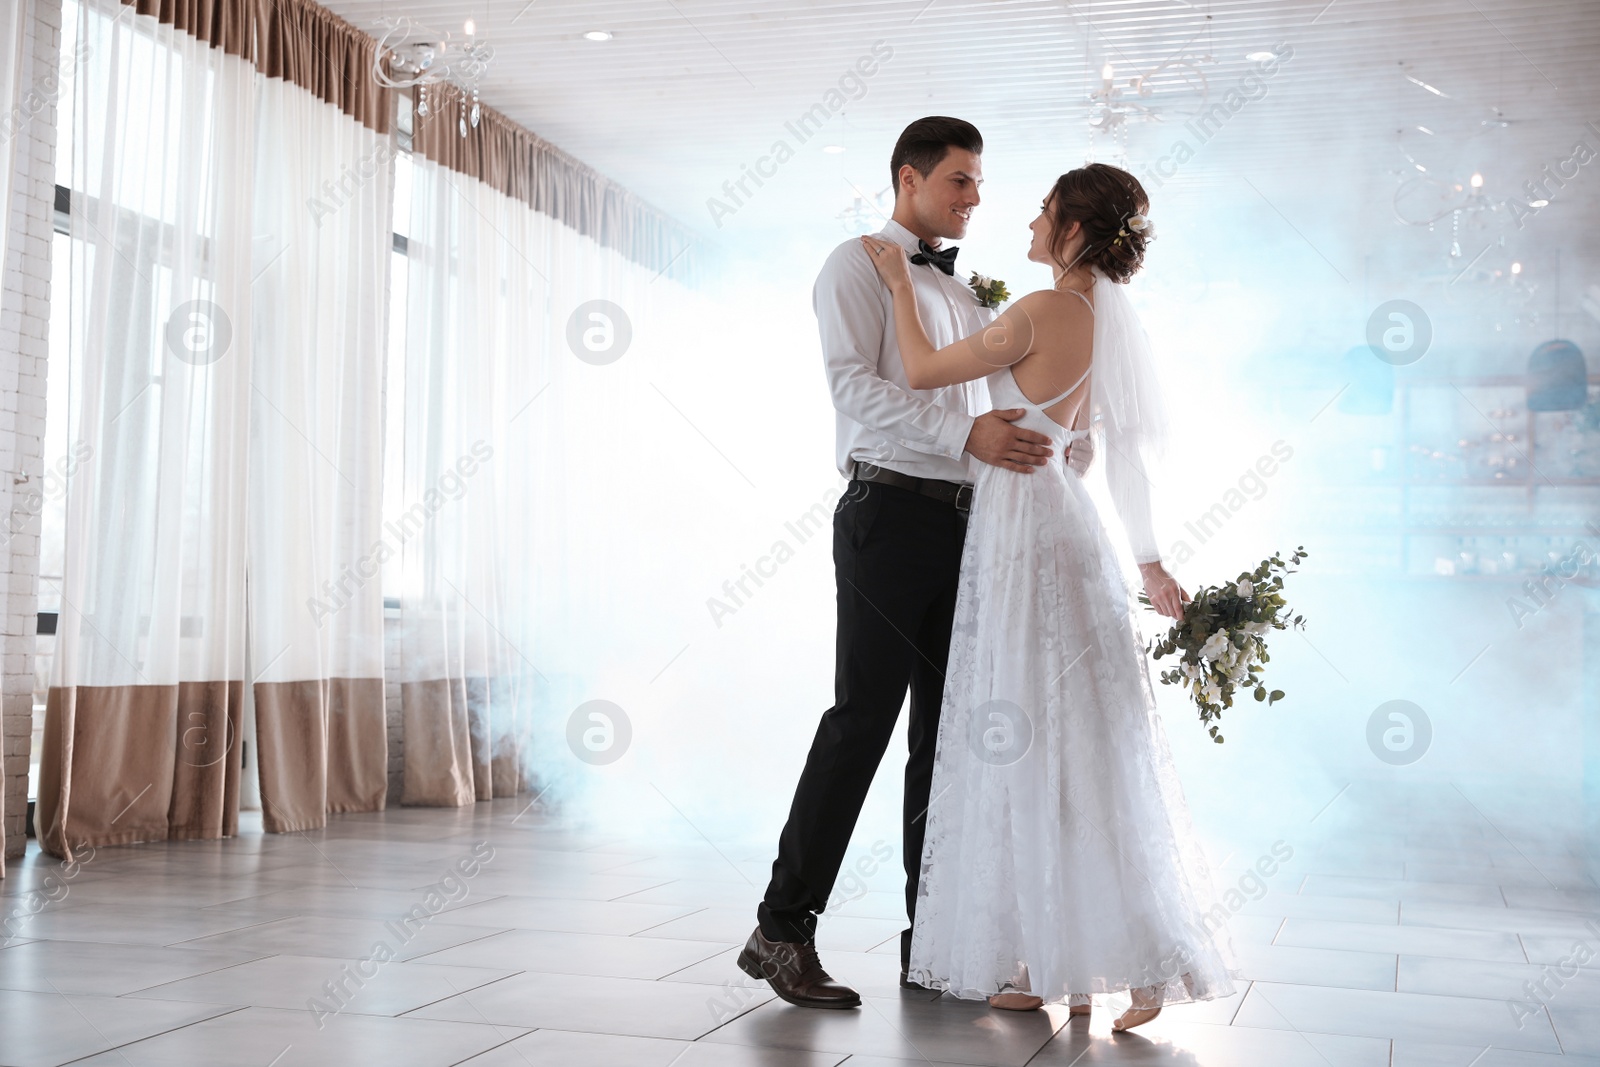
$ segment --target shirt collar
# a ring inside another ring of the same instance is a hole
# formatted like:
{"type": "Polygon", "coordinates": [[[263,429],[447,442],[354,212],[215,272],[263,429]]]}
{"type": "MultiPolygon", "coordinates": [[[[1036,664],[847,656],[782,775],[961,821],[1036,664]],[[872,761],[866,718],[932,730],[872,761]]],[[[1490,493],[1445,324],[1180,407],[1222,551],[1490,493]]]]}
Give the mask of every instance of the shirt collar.
{"type": "MultiPolygon", "coordinates": [[[[890,219],[879,235],[900,245],[908,251],[914,253],[920,250],[918,237],[897,221],[890,219]]],[[[943,246],[941,241],[939,245],[930,245],[936,248],[943,246]]]]}

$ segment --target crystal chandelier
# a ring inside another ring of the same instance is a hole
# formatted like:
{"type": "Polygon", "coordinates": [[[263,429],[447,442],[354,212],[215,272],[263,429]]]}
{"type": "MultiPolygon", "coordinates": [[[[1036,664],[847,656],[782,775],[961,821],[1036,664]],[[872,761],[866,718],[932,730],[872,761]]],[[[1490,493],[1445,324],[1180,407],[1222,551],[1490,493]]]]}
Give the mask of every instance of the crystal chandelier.
{"type": "Polygon", "coordinates": [[[442,84],[454,85],[462,91],[458,128],[460,135],[466,138],[469,127],[476,128],[480,121],[479,86],[494,56],[493,46],[476,39],[474,20],[467,19],[460,39],[447,32],[435,31],[405,16],[382,18],[377,23],[381,31],[376,50],[373,71],[374,80],[381,86],[397,89],[417,88],[416,115],[426,119],[434,110],[428,99],[428,87],[442,84]]]}
{"type": "Polygon", "coordinates": [[[1100,70],[1100,86],[1088,95],[1090,131],[1111,137],[1116,143],[1122,159],[1126,160],[1127,130],[1131,122],[1164,122],[1168,111],[1182,118],[1192,117],[1204,110],[1209,97],[1209,86],[1202,65],[1214,62],[1213,56],[1189,54],[1186,44],[1180,51],[1159,64],[1126,80],[1124,86],[1119,86],[1114,67],[1109,61],[1100,70]],[[1155,82],[1166,82],[1165,92],[1166,100],[1159,103],[1154,100],[1155,82]]]}
{"type": "Polygon", "coordinates": [[[1504,194],[1505,183],[1487,178],[1477,165],[1504,160],[1506,153],[1497,136],[1515,123],[1498,109],[1464,103],[1402,67],[1403,80],[1425,92],[1413,96],[1409,107],[1420,112],[1427,107],[1426,117],[1398,129],[1395,143],[1404,162],[1392,199],[1392,211],[1399,222],[1431,231],[1448,219],[1450,230],[1447,262],[1456,267],[1464,261],[1463,238],[1465,233],[1497,230],[1523,213],[1546,206],[1548,201],[1530,195],[1504,194]]]}

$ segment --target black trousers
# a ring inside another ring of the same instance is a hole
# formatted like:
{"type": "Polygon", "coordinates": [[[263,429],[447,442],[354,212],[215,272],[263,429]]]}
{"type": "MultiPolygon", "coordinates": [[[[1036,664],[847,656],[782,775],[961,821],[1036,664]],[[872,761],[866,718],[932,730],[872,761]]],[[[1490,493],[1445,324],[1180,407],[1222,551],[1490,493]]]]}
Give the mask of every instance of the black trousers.
{"type": "Polygon", "coordinates": [[[967,518],[953,506],[898,487],[853,481],[835,512],[834,540],[837,604],[835,703],[821,719],[796,790],[758,918],[764,936],[772,940],[810,942],[833,887],[871,781],[881,761],[909,687],[911,697],[903,817],[903,853],[908,917],[914,916],[942,696],[967,518]]]}

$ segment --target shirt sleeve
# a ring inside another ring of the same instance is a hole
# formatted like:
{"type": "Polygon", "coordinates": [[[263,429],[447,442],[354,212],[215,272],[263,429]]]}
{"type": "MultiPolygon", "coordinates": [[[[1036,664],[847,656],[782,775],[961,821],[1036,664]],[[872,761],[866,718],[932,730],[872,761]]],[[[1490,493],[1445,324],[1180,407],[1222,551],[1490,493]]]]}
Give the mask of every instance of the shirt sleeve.
{"type": "Polygon", "coordinates": [[[940,406],[882,377],[877,361],[892,312],[887,291],[860,245],[851,241],[835,250],[824,266],[814,287],[814,308],[818,318],[822,349],[833,403],[837,410],[856,422],[913,451],[960,460],[975,418],[967,413],[940,406]]]}
{"type": "Polygon", "coordinates": [[[1105,463],[1107,481],[1114,505],[1124,526],[1135,561],[1140,564],[1161,561],[1153,527],[1150,490],[1151,483],[1138,448],[1130,443],[1115,439],[1108,433],[1106,440],[1105,463]]]}

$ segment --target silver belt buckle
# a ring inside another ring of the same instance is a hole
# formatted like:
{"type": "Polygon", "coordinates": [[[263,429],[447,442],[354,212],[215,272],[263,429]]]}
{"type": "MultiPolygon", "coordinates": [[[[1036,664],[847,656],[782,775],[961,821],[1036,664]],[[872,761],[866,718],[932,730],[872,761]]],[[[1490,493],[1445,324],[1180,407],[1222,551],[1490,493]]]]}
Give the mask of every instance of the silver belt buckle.
{"type": "Polygon", "coordinates": [[[969,485],[960,485],[955,498],[955,506],[958,511],[965,514],[970,512],[973,498],[974,487],[969,485]]]}

